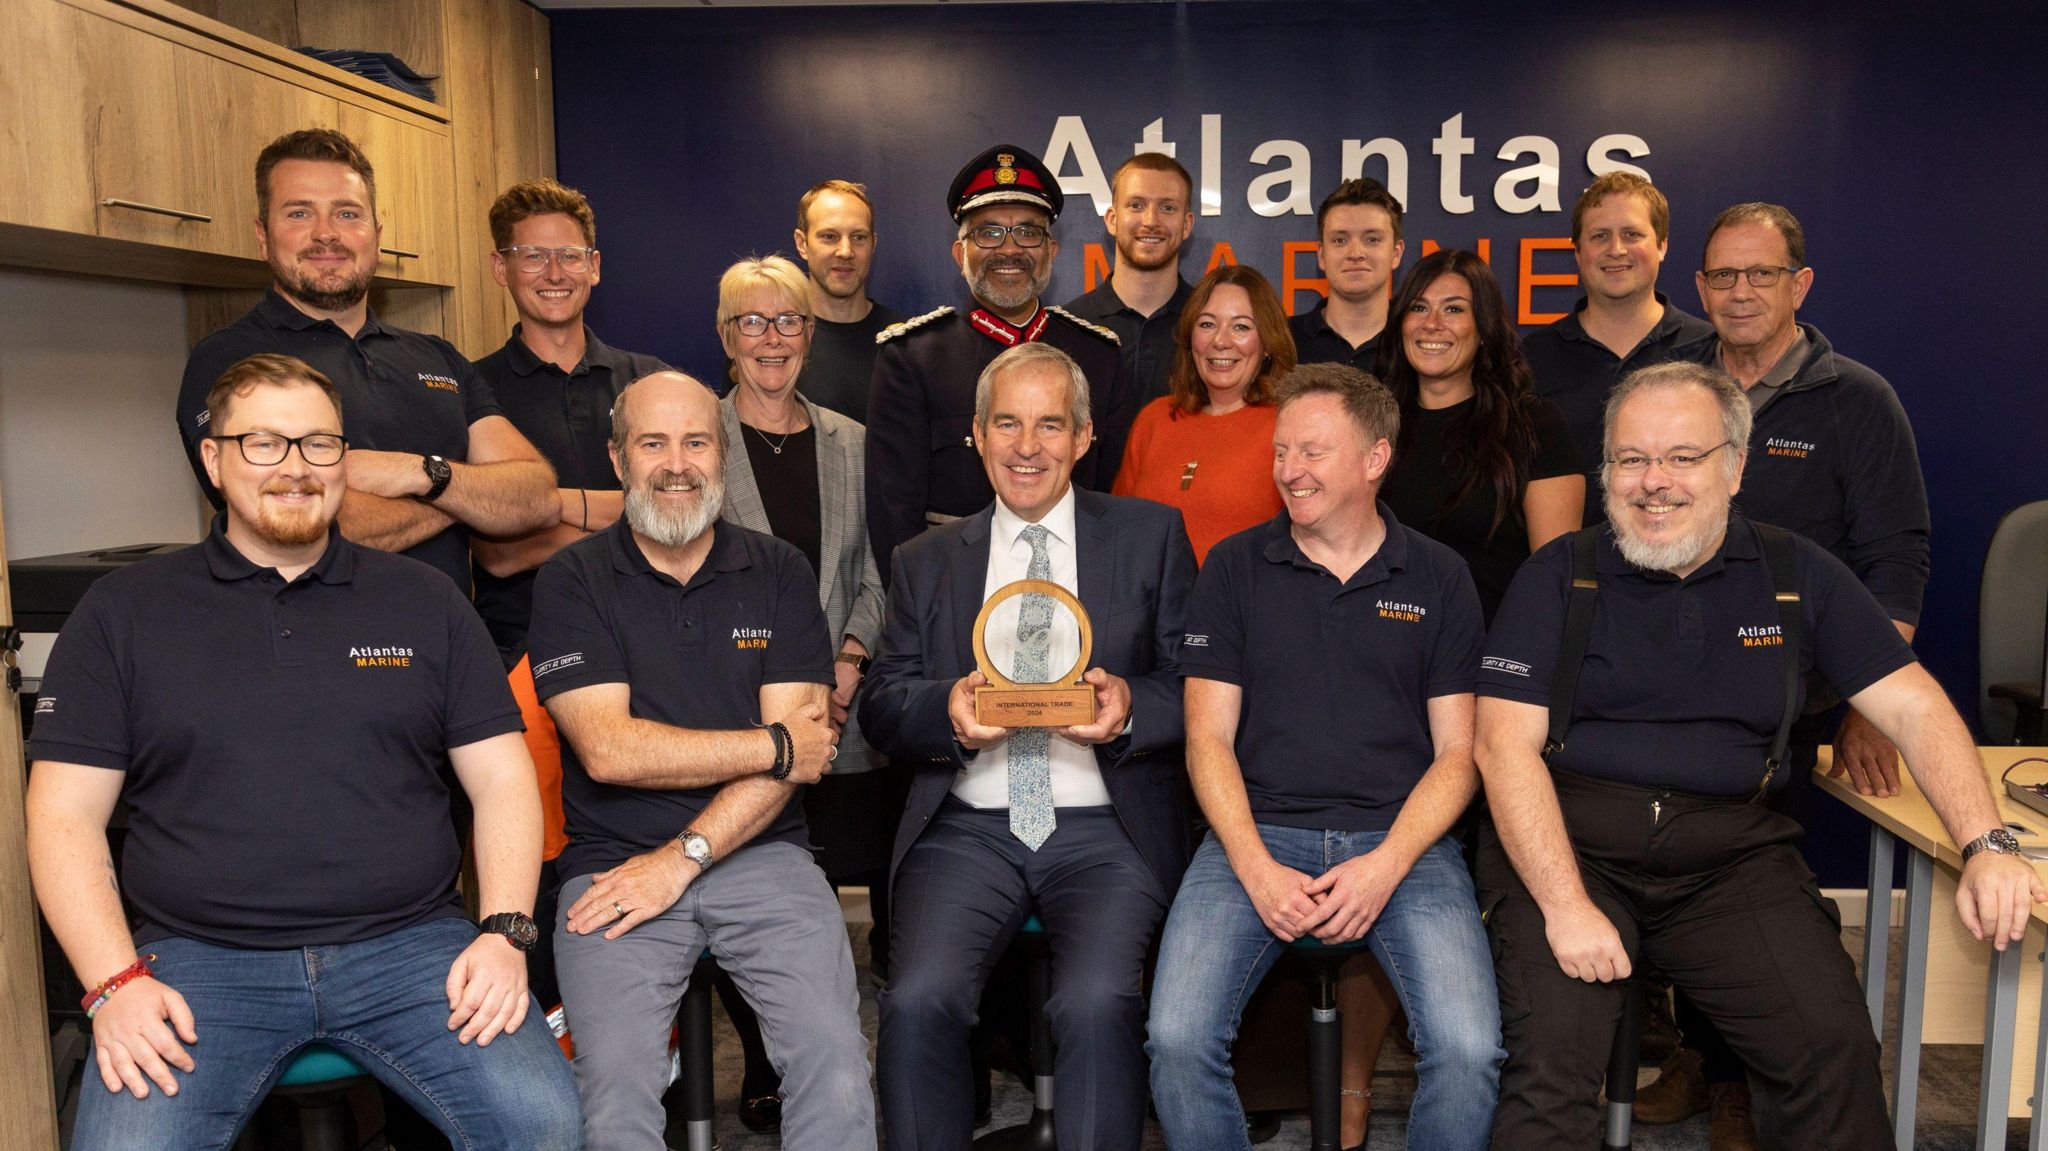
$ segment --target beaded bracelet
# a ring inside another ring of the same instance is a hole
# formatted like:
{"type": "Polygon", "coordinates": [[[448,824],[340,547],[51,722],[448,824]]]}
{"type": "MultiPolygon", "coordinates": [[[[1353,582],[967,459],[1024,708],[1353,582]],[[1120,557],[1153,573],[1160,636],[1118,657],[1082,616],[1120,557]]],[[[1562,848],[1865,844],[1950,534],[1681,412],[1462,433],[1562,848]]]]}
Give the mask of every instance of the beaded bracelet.
{"type": "Polygon", "coordinates": [[[92,1019],[100,1008],[104,1006],[115,992],[127,983],[137,978],[154,975],[148,964],[158,958],[154,953],[137,959],[133,963],[102,982],[80,1001],[88,1020],[92,1019]]]}
{"type": "Polygon", "coordinates": [[[793,767],[792,740],[785,725],[779,722],[766,725],[775,743],[776,750],[775,761],[769,774],[770,778],[779,781],[787,778],[793,767]]]}

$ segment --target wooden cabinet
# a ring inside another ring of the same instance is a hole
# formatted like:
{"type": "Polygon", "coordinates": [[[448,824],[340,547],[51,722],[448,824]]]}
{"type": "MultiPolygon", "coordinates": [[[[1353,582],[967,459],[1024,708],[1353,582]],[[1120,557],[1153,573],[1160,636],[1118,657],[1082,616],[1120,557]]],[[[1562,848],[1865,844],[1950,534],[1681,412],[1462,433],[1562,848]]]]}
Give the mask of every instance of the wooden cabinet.
{"type": "Polygon", "coordinates": [[[415,283],[453,284],[455,263],[452,148],[447,134],[438,134],[351,104],[340,106],[338,127],[365,151],[377,175],[377,210],[382,228],[378,277],[415,283]]]}

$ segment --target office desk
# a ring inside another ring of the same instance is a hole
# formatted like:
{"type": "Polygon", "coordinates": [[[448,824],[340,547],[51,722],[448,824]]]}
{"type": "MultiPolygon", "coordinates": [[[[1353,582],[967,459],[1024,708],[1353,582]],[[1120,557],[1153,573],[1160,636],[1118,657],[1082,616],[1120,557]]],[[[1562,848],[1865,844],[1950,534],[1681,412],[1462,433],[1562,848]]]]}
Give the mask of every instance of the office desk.
{"type": "MultiPolygon", "coordinates": [[[[1905,940],[1901,962],[1900,1031],[1893,1111],[1896,1146],[1903,1151],[1913,1146],[1921,1046],[1928,1022],[1926,1014],[1931,935],[1935,917],[1955,918],[1954,902],[1937,897],[1936,871],[1945,873],[1940,887],[1951,894],[1962,859],[1915,782],[1902,770],[1902,794],[1884,799],[1858,795],[1846,777],[1828,779],[1831,751],[1823,745],[1815,775],[1817,785],[1871,821],[1870,874],[1864,949],[1864,988],[1874,1030],[1882,1037],[1888,955],[1888,925],[1895,854],[1900,841],[1910,849],[1905,904],[1905,940]]],[[[2048,920],[2048,905],[2034,905],[2026,939],[2001,953],[1970,940],[1971,946],[1991,955],[1983,1011],[1984,1059],[1976,1144],[1982,1151],[2002,1151],[2014,1099],[2012,1086],[2023,960],[2038,964],[2048,920]]],[[[2048,748],[1988,747],[1978,749],[1999,810],[2026,848],[2048,850],[2048,817],[2008,800],[1998,777],[2018,759],[2048,755],[2048,748]]],[[[2035,1039],[2031,1102],[2034,1116],[2028,1146],[2033,1151],[2048,1151],[2048,1118],[2040,1108],[2048,1089],[2048,1013],[2043,1010],[2035,1039]]],[[[2015,777],[2030,781],[2048,779],[2048,764],[2022,767],[2015,777]]],[[[2048,1008],[2048,984],[2044,984],[2041,1004],[2048,1008]]],[[[2038,860],[2034,866],[2048,879],[2048,869],[2038,860]]]]}

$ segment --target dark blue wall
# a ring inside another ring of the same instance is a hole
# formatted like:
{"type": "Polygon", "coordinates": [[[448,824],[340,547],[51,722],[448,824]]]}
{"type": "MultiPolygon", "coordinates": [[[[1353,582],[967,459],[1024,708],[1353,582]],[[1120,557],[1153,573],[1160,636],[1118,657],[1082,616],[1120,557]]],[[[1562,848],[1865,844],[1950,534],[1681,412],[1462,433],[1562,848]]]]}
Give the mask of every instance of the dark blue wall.
{"type": "MultiPolygon", "coordinates": [[[[1190,279],[1217,239],[1279,280],[1281,243],[1315,238],[1311,217],[1261,218],[1246,206],[1253,148],[1269,139],[1300,140],[1312,155],[1311,202],[1338,181],[1342,140],[1394,136],[1409,152],[1409,263],[1425,238],[1458,247],[1488,236],[1505,289],[1514,293],[1520,238],[1566,236],[1588,144],[1609,132],[1639,135],[1652,151],[1638,160],[1675,202],[1664,290],[1689,311],[1704,226],[1722,206],[1752,198],[1783,202],[1803,219],[1817,279],[1803,316],[1894,383],[1915,425],[1934,511],[1934,576],[1918,648],[1969,718],[1976,718],[1976,590],[1982,554],[1997,518],[2014,504],[2048,495],[2048,415],[2031,347],[2044,309],[2042,190],[2048,183],[2048,85],[2042,21],[2022,12],[1734,3],[1568,5],[1558,15],[1476,13],[1456,6],[1218,3],[553,11],[558,172],[595,201],[607,262],[591,320],[611,343],[658,354],[709,379],[721,364],[712,327],[716,275],[737,255],[789,250],[795,198],[815,180],[836,175],[868,183],[880,208],[875,296],[907,311],[960,301],[943,193],[961,162],[997,141],[1043,150],[1060,115],[1082,115],[1104,168],[1114,167],[1154,118],[1199,174],[1201,115],[1223,115],[1222,214],[1198,219],[1190,279]],[[1522,163],[1494,158],[1510,136],[1549,136],[1561,151],[1559,212],[1503,213],[1492,202],[1495,177],[1522,163]],[[1452,215],[1438,203],[1438,125],[1457,114],[1476,145],[1462,172],[1476,211],[1452,215]]],[[[1081,243],[1103,238],[1085,197],[1074,197],[1064,218],[1054,299],[1082,291],[1081,243]]],[[[1537,288],[1537,310],[1562,311],[1573,290],[1537,288]]],[[[1536,271],[1570,272],[1568,254],[1539,253],[1536,271]]]]}

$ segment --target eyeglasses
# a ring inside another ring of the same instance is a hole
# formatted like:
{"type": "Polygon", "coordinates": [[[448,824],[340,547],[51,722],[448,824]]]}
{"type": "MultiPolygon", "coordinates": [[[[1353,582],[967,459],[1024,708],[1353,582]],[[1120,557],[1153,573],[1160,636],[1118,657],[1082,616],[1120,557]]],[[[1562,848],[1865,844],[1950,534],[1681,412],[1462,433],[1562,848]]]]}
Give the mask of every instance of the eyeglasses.
{"type": "Polygon", "coordinates": [[[538,245],[515,245],[498,251],[515,267],[526,274],[540,274],[545,272],[551,258],[564,274],[579,275],[591,269],[597,249],[577,246],[551,248],[538,245]]]}
{"type": "Polygon", "coordinates": [[[1614,471],[1628,475],[1644,474],[1653,462],[1668,473],[1678,474],[1693,471],[1715,452],[1732,444],[1732,440],[1727,440],[1701,452],[1693,453],[1673,453],[1661,456],[1629,455],[1613,457],[1608,462],[1614,471]]]}
{"type": "Polygon", "coordinates": [[[1022,223],[1013,225],[987,224],[970,228],[968,234],[977,248],[992,249],[1000,247],[1007,235],[1019,248],[1035,248],[1043,245],[1050,231],[1046,226],[1033,223],[1022,223]]]}
{"type": "Polygon", "coordinates": [[[795,337],[803,334],[810,322],[810,317],[793,311],[780,313],[772,317],[756,312],[744,313],[731,318],[727,321],[748,337],[758,337],[764,335],[772,323],[777,332],[786,337],[795,337]]]}
{"type": "Polygon", "coordinates": [[[1773,286],[1782,275],[1798,272],[1801,268],[1784,266],[1761,265],[1742,269],[1724,268],[1706,270],[1702,274],[1708,286],[1716,290],[1726,290],[1734,286],[1738,276],[1745,277],[1751,287],[1764,288],[1773,286]]]}
{"type": "Polygon", "coordinates": [[[347,442],[344,436],[328,433],[313,433],[297,437],[286,437],[272,432],[251,432],[237,435],[211,436],[212,440],[236,442],[245,461],[255,466],[273,466],[283,462],[295,445],[305,462],[312,466],[330,466],[343,460],[347,442]]]}

